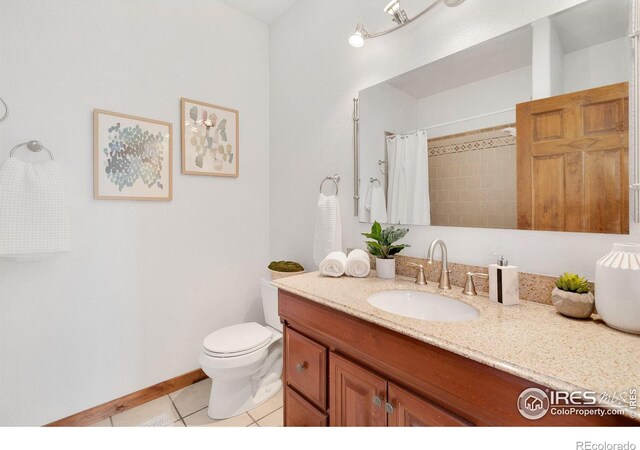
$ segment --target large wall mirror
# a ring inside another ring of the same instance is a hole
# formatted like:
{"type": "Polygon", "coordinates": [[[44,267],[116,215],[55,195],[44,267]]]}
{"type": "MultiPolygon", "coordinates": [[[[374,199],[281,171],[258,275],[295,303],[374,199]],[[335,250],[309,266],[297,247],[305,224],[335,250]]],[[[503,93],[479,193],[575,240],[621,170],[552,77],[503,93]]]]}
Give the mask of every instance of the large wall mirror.
{"type": "Polygon", "coordinates": [[[634,60],[630,35],[631,0],[589,0],[564,11],[361,91],[356,142],[358,154],[358,215],[361,222],[498,228],[627,234],[629,230],[629,86],[634,60]]]}

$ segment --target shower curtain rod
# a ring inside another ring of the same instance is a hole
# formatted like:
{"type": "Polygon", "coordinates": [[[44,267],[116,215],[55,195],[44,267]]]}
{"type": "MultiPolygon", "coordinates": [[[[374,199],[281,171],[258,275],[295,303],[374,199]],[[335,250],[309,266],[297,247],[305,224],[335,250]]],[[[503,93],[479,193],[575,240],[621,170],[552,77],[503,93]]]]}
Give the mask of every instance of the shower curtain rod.
{"type": "Polygon", "coordinates": [[[515,111],[515,107],[511,107],[506,109],[484,114],[466,118],[443,123],[431,126],[425,127],[420,129],[398,133],[387,136],[388,137],[399,136],[406,135],[418,132],[425,131],[432,129],[464,122],[471,120],[487,117],[498,114],[508,112],[515,111]]]}

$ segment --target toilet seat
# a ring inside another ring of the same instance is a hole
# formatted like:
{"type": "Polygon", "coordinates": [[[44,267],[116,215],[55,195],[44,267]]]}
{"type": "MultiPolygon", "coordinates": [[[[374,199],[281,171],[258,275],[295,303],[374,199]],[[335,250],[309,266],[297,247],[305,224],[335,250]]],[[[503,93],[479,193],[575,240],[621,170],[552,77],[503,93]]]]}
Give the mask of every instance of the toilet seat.
{"type": "Polygon", "coordinates": [[[274,339],[274,334],[270,329],[255,322],[251,322],[225,327],[210,334],[204,339],[203,346],[203,352],[209,356],[217,358],[229,358],[241,356],[249,354],[259,350],[269,345],[274,339]]]}

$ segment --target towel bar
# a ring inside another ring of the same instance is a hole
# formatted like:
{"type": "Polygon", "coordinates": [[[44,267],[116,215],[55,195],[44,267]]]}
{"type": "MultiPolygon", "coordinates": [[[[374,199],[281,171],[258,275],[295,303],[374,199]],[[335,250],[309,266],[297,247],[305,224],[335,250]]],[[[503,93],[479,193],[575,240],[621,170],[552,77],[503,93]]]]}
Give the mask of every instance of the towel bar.
{"type": "Polygon", "coordinates": [[[320,193],[322,193],[322,188],[325,182],[328,181],[333,181],[335,185],[336,190],[335,194],[337,197],[339,190],[338,184],[340,180],[340,176],[336,174],[337,175],[332,176],[328,176],[323,179],[320,185],[320,193]]]}
{"type": "Polygon", "coordinates": [[[21,143],[12,148],[10,152],[10,157],[13,157],[13,155],[17,149],[25,145],[30,151],[35,152],[39,152],[44,149],[49,155],[51,160],[53,161],[54,157],[51,151],[42,145],[39,141],[35,140],[30,141],[21,143]]]}
{"type": "Polygon", "coordinates": [[[0,102],[4,107],[5,111],[4,115],[0,118],[0,122],[2,122],[8,117],[9,113],[9,109],[7,103],[1,98],[0,97],[0,102]]]}

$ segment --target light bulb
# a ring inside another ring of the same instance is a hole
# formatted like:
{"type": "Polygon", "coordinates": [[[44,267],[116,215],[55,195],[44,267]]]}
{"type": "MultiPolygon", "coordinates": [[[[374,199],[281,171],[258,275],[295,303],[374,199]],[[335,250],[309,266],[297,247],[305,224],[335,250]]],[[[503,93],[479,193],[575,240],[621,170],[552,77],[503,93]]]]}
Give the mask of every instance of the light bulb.
{"type": "Polygon", "coordinates": [[[390,15],[393,16],[399,12],[400,8],[399,1],[397,0],[392,0],[392,1],[388,3],[384,9],[384,13],[385,12],[390,15]]]}
{"type": "Polygon", "coordinates": [[[364,38],[360,33],[356,32],[349,38],[349,42],[352,47],[359,48],[363,46],[364,44],[364,38]]]}
{"type": "Polygon", "coordinates": [[[349,41],[350,45],[356,48],[361,48],[364,44],[365,36],[365,32],[362,24],[358,24],[358,25],[354,33],[349,37],[349,41]]]}

